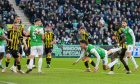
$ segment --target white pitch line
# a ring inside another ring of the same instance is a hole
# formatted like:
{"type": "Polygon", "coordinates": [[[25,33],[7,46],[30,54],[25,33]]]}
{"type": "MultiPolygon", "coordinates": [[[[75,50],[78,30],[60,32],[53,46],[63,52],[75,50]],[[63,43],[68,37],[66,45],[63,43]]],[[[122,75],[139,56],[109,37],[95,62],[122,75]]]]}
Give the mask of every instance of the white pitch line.
{"type": "Polygon", "coordinates": [[[1,81],[0,82],[0,83],[7,84],[17,84],[12,82],[1,81]]]}

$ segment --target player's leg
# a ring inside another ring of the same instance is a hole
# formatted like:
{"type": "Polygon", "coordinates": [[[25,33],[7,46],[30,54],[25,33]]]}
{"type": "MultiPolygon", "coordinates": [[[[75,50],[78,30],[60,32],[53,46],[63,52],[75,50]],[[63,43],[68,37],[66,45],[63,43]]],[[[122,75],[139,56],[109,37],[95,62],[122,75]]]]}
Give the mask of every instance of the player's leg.
{"type": "Polygon", "coordinates": [[[134,48],[133,49],[133,45],[128,45],[127,52],[126,50],[126,55],[128,58],[125,58],[126,63],[128,63],[128,60],[126,59],[130,58],[132,62],[134,65],[134,69],[137,69],[138,67],[138,63],[137,65],[136,61],[132,55],[132,52],[134,48]]]}
{"type": "Polygon", "coordinates": [[[38,72],[41,73],[42,72],[41,67],[42,69],[42,65],[43,59],[42,61],[43,51],[43,46],[38,46],[37,49],[38,52],[37,52],[39,56],[38,65],[38,72]]]}
{"type": "MultiPolygon", "coordinates": [[[[118,56],[119,55],[118,52],[116,52],[112,54],[111,58],[111,62],[115,61],[115,60],[118,56]]],[[[110,72],[107,73],[109,74],[114,74],[114,65],[110,68],[110,72]]]]}
{"type": "MultiPolygon", "coordinates": [[[[21,60],[22,56],[22,45],[21,44],[17,46],[19,47],[18,53],[19,51],[18,55],[21,60]]],[[[14,63],[10,69],[11,71],[15,71],[16,64],[17,64],[15,59],[14,63]]]]}
{"type": "Polygon", "coordinates": [[[89,57],[85,56],[86,57],[83,57],[82,61],[83,61],[86,68],[85,72],[91,72],[88,62],[89,62],[89,57]]]}
{"type": "Polygon", "coordinates": [[[89,57],[89,62],[94,68],[96,66],[95,62],[90,58],[89,57]]]}
{"type": "Polygon", "coordinates": [[[25,72],[27,73],[31,72],[33,67],[33,62],[34,58],[37,53],[37,49],[36,46],[33,46],[32,45],[30,54],[29,59],[30,59],[29,63],[29,67],[27,71],[25,72]]]}
{"type": "Polygon", "coordinates": [[[113,48],[107,51],[108,56],[109,55],[116,52],[121,50],[123,48],[120,47],[118,48],[113,48]]]}
{"type": "Polygon", "coordinates": [[[0,68],[4,69],[3,68],[2,63],[3,56],[4,58],[5,47],[4,46],[0,46],[0,68]]]}
{"type": "Polygon", "coordinates": [[[3,68],[2,63],[2,60],[4,56],[4,52],[0,52],[0,68],[4,69],[3,68]]]}
{"type": "Polygon", "coordinates": [[[45,48],[46,56],[46,58],[47,68],[51,68],[50,67],[52,56],[52,48],[45,48]]]}
{"type": "Polygon", "coordinates": [[[127,70],[127,74],[130,74],[130,70],[127,64],[124,59],[125,58],[125,54],[127,49],[123,48],[122,49],[120,55],[120,60],[123,64],[126,70],[127,70]]]}
{"type": "Polygon", "coordinates": [[[10,54],[8,51],[6,55],[5,68],[1,70],[3,71],[1,72],[6,72],[7,67],[8,68],[10,61],[10,57],[11,59],[10,54]]]}
{"type": "Polygon", "coordinates": [[[108,58],[107,51],[105,51],[105,56],[102,60],[103,66],[103,70],[106,70],[110,68],[107,66],[108,62],[108,58]]]}

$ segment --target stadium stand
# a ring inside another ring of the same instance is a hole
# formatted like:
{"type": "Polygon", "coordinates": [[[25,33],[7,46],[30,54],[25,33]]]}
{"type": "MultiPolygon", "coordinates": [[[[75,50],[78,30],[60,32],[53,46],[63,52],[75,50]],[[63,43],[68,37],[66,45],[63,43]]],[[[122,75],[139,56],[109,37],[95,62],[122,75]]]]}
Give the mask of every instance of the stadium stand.
{"type": "MultiPolygon", "coordinates": [[[[17,0],[15,1],[20,1],[20,5],[18,5],[22,8],[32,24],[35,18],[41,18],[43,22],[44,26],[45,26],[49,23],[54,24],[54,31],[57,38],[58,43],[73,44],[78,44],[78,35],[77,37],[78,30],[80,26],[85,26],[85,27],[89,33],[90,32],[93,44],[100,44],[109,45],[113,44],[113,40],[112,37],[113,33],[111,31],[112,29],[115,30],[115,24],[122,21],[122,19],[126,19],[128,20],[128,24],[134,31],[135,35],[137,39],[136,40],[138,43],[140,40],[140,2],[137,0],[17,0]]],[[[9,19],[5,19],[8,20],[9,23],[9,19]]],[[[13,10],[12,7],[11,10],[13,10]]]]}
{"type": "Polygon", "coordinates": [[[0,19],[4,21],[4,23],[8,24],[12,24],[16,15],[14,8],[13,9],[12,4],[10,4],[8,0],[0,0],[0,19]]]}

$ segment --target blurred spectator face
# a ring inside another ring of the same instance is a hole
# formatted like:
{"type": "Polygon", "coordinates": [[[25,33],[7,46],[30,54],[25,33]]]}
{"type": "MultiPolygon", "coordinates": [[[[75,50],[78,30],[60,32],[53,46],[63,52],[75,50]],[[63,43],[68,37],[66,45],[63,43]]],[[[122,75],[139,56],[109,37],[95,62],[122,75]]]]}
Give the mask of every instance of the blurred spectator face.
{"type": "Polygon", "coordinates": [[[124,20],[122,23],[122,27],[124,28],[128,25],[127,24],[124,20]]]}

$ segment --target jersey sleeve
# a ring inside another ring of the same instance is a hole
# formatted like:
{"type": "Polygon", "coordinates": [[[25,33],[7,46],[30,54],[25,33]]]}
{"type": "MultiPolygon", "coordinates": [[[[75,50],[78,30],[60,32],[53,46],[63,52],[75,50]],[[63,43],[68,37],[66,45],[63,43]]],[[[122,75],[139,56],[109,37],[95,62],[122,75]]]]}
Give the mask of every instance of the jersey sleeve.
{"type": "Polygon", "coordinates": [[[82,50],[80,57],[75,61],[78,62],[84,57],[85,51],[86,50],[82,50]]]}
{"type": "Polygon", "coordinates": [[[96,63],[96,67],[98,67],[100,62],[100,56],[96,50],[95,49],[91,49],[90,52],[91,53],[95,55],[97,59],[96,63]]]}
{"type": "Polygon", "coordinates": [[[129,32],[132,37],[133,41],[133,45],[135,45],[135,40],[136,42],[135,37],[134,33],[132,29],[130,29],[129,32]]]}

